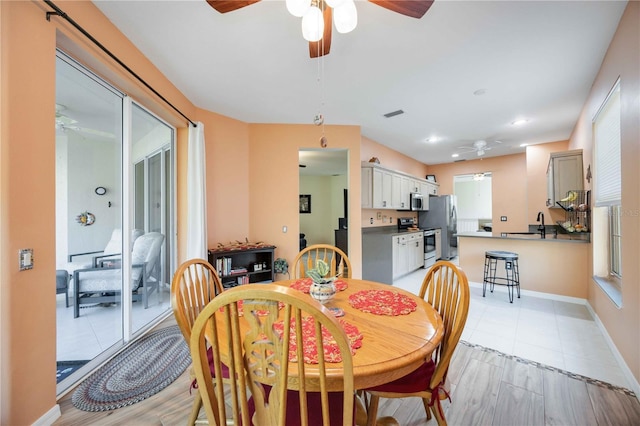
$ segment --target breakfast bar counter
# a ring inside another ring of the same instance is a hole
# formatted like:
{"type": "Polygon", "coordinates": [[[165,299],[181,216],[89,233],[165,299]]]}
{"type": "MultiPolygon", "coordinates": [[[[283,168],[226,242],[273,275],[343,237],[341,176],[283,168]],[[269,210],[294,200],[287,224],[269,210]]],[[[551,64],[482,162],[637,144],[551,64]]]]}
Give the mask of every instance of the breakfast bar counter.
{"type": "MultiPolygon", "coordinates": [[[[578,298],[586,299],[590,274],[588,260],[588,254],[591,247],[588,240],[582,240],[570,239],[563,234],[559,234],[557,239],[547,235],[546,239],[541,239],[539,235],[510,235],[506,237],[494,236],[489,233],[464,233],[458,234],[458,245],[459,265],[465,271],[470,282],[483,283],[484,273],[485,251],[505,251],[518,253],[519,259],[520,286],[522,290],[539,292],[578,298]]],[[[495,294],[487,293],[487,297],[500,297],[501,293],[495,294]]]]}

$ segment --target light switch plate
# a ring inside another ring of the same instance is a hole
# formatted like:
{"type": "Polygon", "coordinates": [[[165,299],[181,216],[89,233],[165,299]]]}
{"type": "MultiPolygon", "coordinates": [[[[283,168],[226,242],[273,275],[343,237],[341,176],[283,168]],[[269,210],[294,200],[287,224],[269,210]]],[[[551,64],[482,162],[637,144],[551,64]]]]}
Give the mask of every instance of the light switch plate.
{"type": "Polygon", "coordinates": [[[33,267],[33,249],[20,249],[19,252],[19,270],[25,270],[32,269],[33,267]]]}

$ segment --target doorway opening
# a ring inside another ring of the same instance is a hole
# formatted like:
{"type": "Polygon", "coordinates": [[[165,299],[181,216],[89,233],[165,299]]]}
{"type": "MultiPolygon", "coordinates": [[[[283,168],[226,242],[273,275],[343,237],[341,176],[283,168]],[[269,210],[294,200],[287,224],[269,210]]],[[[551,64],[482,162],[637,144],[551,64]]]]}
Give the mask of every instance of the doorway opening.
{"type": "Polygon", "coordinates": [[[320,244],[328,244],[336,246],[348,254],[348,225],[349,219],[348,192],[349,185],[348,174],[348,149],[299,149],[299,188],[301,200],[309,201],[301,211],[299,215],[300,249],[305,245],[320,244]]]}
{"type": "Polygon", "coordinates": [[[458,225],[458,232],[492,232],[492,176],[491,172],[479,172],[479,173],[460,175],[454,176],[454,193],[457,197],[458,225]]]}

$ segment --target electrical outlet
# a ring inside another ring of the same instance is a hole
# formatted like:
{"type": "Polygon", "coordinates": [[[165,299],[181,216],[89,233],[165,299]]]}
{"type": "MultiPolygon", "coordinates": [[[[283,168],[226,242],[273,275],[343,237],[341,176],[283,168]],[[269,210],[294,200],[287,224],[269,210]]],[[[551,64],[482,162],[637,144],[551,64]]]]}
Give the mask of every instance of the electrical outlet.
{"type": "Polygon", "coordinates": [[[501,216],[500,218],[501,222],[506,222],[507,220],[507,216],[501,216]]]}
{"type": "Polygon", "coordinates": [[[374,220],[372,216],[370,219],[370,224],[373,224],[374,222],[374,220]]]}

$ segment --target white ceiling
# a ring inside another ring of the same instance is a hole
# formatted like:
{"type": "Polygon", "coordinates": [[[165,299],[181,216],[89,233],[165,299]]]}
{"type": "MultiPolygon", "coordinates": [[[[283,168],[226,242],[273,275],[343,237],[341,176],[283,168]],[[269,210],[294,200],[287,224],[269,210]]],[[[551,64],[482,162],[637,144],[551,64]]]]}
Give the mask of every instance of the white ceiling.
{"type": "MultiPolygon", "coordinates": [[[[568,139],[626,5],[626,1],[436,1],[422,19],[409,18],[363,0],[357,0],[358,27],[350,34],[339,34],[334,28],[330,54],[322,59],[311,59],[300,31],[300,19],[289,15],[283,1],[266,0],[227,14],[219,14],[203,0],[183,1],[94,1],[94,3],[195,105],[248,123],[312,123],[316,113],[324,114],[326,124],[360,125],[364,136],[427,164],[451,162],[453,154],[483,138],[491,148],[484,157],[522,152],[521,144],[535,144],[568,139]],[[400,109],[406,113],[387,119],[383,114],[400,109]],[[510,123],[521,117],[530,120],[519,128],[510,123]],[[426,143],[425,139],[435,136],[439,141],[426,143]],[[473,93],[484,89],[483,96],[473,93]]],[[[475,152],[466,152],[456,160],[477,158],[475,152]]]]}

